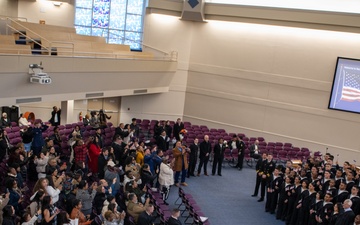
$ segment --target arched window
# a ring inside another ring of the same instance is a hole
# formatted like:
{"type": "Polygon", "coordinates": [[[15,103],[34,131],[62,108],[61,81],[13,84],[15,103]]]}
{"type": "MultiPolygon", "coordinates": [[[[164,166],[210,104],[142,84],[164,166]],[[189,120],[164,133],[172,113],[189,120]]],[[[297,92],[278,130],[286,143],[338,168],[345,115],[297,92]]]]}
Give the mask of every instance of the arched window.
{"type": "Polygon", "coordinates": [[[132,50],[141,50],[141,45],[143,33],[143,18],[146,1],[144,0],[75,0],[75,27],[78,34],[105,37],[108,43],[125,44],[130,45],[132,50]]]}

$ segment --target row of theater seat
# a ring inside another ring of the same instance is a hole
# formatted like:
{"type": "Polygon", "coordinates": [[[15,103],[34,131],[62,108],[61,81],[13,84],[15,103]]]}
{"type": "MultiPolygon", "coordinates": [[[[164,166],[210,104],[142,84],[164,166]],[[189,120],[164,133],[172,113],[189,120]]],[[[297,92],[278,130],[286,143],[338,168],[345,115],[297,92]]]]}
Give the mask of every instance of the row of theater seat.
{"type": "MultiPolygon", "coordinates": [[[[248,137],[242,133],[234,134],[236,133],[228,133],[223,129],[216,129],[212,128],[210,129],[204,125],[193,125],[189,122],[184,122],[184,127],[188,132],[185,136],[183,141],[188,145],[192,144],[195,138],[198,138],[200,143],[204,139],[204,135],[208,135],[212,146],[216,144],[219,138],[222,138],[227,141],[231,140],[233,135],[241,136],[246,145],[245,154],[245,159],[250,159],[250,154],[249,147],[257,140],[259,140],[259,149],[260,153],[265,152],[274,154],[274,159],[283,162],[289,159],[306,160],[310,155],[310,150],[307,148],[301,148],[293,146],[291,143],[273,142],[266,142],[263,137],[248,137]]],[[[95,134],[95,130],[90,126],[84,127],[83,122],[78,122],[59,126],[59,132],[61,136],[62,142],[61,148],[65,151],[69,151],[68,140],[69,136],[75,127],[78,126],[83,130],[83,138],[86,139],[90,136],[95,134]]],[[[139,137],[140,141],[145,141],[149,140],[151,144],[155,144],[157,142],[153,137],[155,123],[159,122],[156,120],[148,120],[146,119],[142,120],[138,119],[137,122],[141,129],[139,137]]],[[[6,129],[11,144],[15,145],[21,141],[20,132],[21,127],[15,126],[6,129]]],[[[112,123],[107,123],[108,127],[102,130],[105,138],[105,146],[110,146],[115,132],[115,128],[112,123]]],[[[50,126],[43,134],[44,139],[53,135],[54,126],[50,126]]],[[[170,126],[174,125],[175,121],[170,121],[170,126]]],[[[225,154],[225,158],[230,156],[225,154]]],[[[315,153],[318,155],[321,153],[317,152],[315,153]]]]}

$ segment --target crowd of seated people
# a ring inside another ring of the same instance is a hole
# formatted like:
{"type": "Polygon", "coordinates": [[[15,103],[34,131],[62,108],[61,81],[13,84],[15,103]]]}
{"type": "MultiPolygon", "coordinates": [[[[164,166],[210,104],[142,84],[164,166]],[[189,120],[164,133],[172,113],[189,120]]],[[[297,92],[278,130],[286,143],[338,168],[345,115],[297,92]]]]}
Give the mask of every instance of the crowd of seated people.
{"type": "MultiPolygon", "coordinates": [[[[17,224],[21,222],[25,224],[67,224],[76,218],[81,225],[103,223],[112,225],[121,224],[147,224],[143,221],[154,221],[153,206],[147,196],[148,187],[160,188],[164,197],[164,204],[169,192],[169,186],[174,184],[174,174],[169,163],[172,157],[167,150],[174,141],[183,139],[185,125],[178,119],[175,124],[168,121],[155,122],[152,130],[148,129],[150,142],[145,142],[143,131],[135,118],[128,124],[120,123],[119,127],[113,127],[105,121],[110,118],[102,111],[101,120],[95,112],[80,124],[52,126],[39,120],[35,120],[33,125],[21,127],[21,141],[17,143],[8,138],[6,125],[0,132],[0,161],[8,166],[1,183],[1,193],[5,194],[1,200],[0,208],[4,214],[0,218],[3,224],[17,224]]],[[[260,202],[266,200],[266,211],[276,214],[276,218],[283,220],[292,225],[313,224],[348,224],[339,221],[355,221],[355,215],[360,214],[360,200],[358,196],[360,172],[345,163],[343,168],[332,166],[332,155],[326,155],[324,161],[317,161],[311,158],[301,167],[293,167],[289,160],[285,167],[277,166],[271,155],[265,153],[258,157],[256,168],[257,174],[254,196],[258,196],[258,190],[261,186],[261,195],[260,202]]],[[[209,154],[215,147],[223,150],[222,137],[218,143],[212,140],[209,154]]],[[[209,137],[205,136],[203,142],[207,142],[209,137]]],[[[201,166],[197,172],[201,173],[201,166]]],[[[236,142],[233,147],[237,147],[236,142]]]]}
{"type": "MultiPolygon", "coordinates": [[[[77,219],[79,224],[83,225],[92,224],[145,224],[156,219],[153,214],[154,208],[147,195],[147,188],[152,187],[160,187],[157,179],[162,162],[168,165],[168,161],[163,159],[163,150],[157,148],[156,143],[146,143],[138,140],[140,129],[136,124],[136,119],[126,126],[110,127],[106,120],[110,118],[102,111],[103,115],[90,119],[91,125],[86,126],[78,124],[66,129],[59,124],[53,125],[37,119],[32,123],[21,127],[20,133],[21,141],[17,143],[7,137],[7,131],[11,126],[5,126],[0,131],[0,161],[7,167],[5,177],[1,181],[0,192],[4,194],[0,204],[3,214],[0,218],[0,223],[16,225],[20,223],[29,224],[68,224],[70,220],[77,219]],[[105,142],[109,137],[111,133],[111,143],[105,142]],[[70,151],[65,151],[64,145],[70,151]]],[[[172,182],[162,181],[163,186],[169,187],[172,182]]]]}
{"type": "Polygon", "coordinates": [[[283,220],[288,225],[347,225],[360,224],[360,203],[359,192],[360,170],[346,161],[341,168],[337,163],[333,164],[334,156],[329,153],[326,154],[323,160],[311,157],[302,165],[293,165],[292,161],[288,160],[285,166],[280,165],[276,165],[271,154],[263,153],[261,158],[257,161],[256,170],[256,183],[253,197],[257,197],[259,189],[261,187],[261,195],[258,202],[262,202],[266,200],[265,207],[265,211],[275,215],[276,220],[283,220]]]}

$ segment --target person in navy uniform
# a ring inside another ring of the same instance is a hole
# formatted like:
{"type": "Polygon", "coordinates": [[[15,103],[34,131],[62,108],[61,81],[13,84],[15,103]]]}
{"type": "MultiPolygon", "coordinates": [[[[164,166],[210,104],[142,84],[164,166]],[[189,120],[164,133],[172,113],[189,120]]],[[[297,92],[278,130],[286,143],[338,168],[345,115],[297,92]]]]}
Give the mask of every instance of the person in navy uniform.
{"type": "Polygon", "coordinates": [[[282,185],[283,179],[280,173],[281,169],[280,167],[276,167],[273,172],[270,176],[268,180],[267,189],[267,197],[266,201],[265,210],[266,212],[270,212],[272,214],[276,213],[275,212],[276,206],[277,208],[278,198],[279,194],[281,185],[282,185]]]}

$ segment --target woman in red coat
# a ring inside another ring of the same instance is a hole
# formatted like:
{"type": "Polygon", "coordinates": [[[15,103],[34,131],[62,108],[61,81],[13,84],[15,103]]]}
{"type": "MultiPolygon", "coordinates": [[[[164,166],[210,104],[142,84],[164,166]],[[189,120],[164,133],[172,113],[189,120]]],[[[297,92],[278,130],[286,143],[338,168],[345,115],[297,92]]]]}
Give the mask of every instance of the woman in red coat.
{"type": "Polygon", "coordinates": [[[88,164],[89,166],[89,170],[94,174],[98,173],[98,158],[101,152],[100,146],[99,145],[99,141],[97,137],[90,137],[90,141],[88,146],[89,154],[89,160],[88,164]]]}

